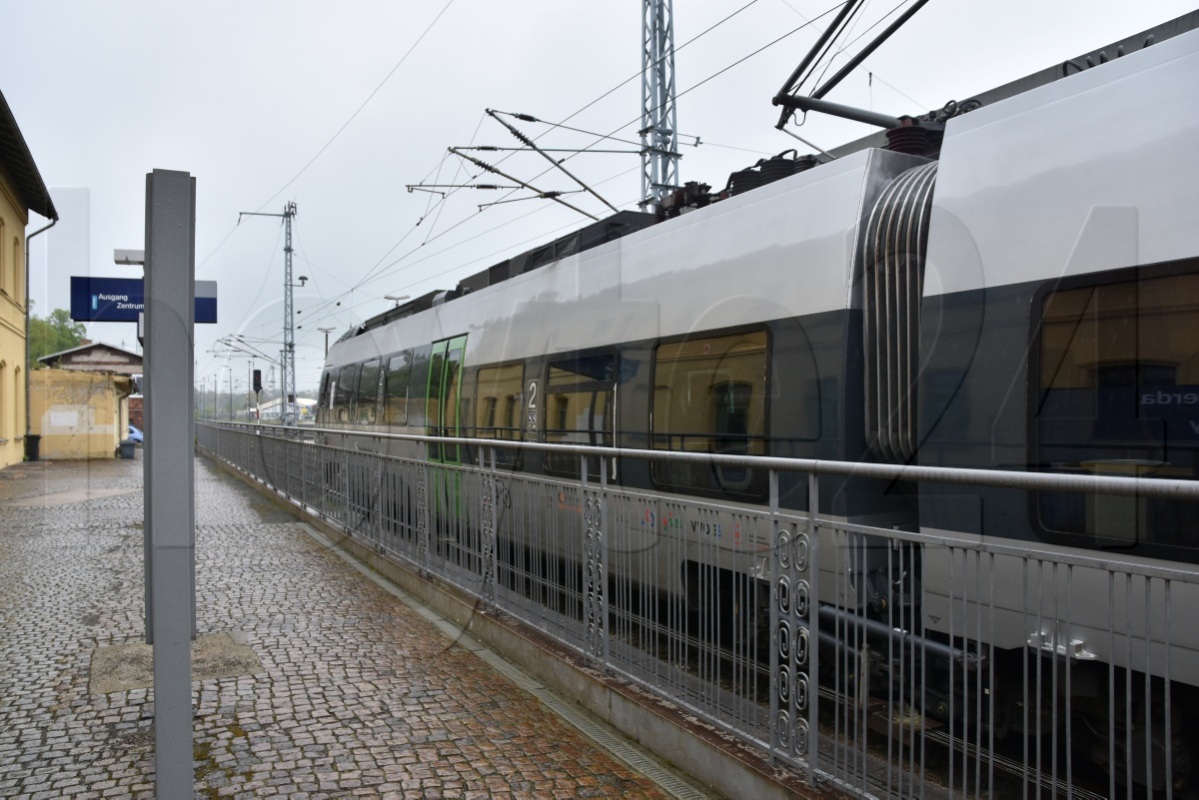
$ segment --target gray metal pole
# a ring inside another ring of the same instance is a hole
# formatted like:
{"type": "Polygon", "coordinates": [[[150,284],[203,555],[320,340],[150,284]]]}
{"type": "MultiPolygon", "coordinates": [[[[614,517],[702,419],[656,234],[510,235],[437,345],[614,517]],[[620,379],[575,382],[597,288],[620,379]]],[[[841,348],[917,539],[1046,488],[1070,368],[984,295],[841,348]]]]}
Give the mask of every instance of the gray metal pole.
{"type": "Polygon", "coordinates": [[[145,287],[145,425],[144,464],[148,642],[154,645],[154,691],[156,796],[164,798],[193,797],[194,790],[191,685],[191,642],[194,630],[194,398],[192,394],[194,303],[195,180],[187,173],[154,169],[146,178],[145,287]]]}

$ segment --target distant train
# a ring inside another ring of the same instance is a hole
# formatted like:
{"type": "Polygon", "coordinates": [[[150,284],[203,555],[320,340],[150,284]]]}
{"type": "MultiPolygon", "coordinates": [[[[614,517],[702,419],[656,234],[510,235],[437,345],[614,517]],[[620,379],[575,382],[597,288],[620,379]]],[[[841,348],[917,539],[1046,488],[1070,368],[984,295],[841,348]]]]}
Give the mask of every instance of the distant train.
{"type": "MultiPolygon", "coordinates": [[[[749,191],[705,198],[672,220],[626,212],[372,319],[330,347],[321,386],[318,427],[714,453],[1139,477],[1199,478],[1199,108],[1199,32],[1191,32],[948,120],[936,156],[867,148],[824,163],[794,159],[788,176],[749,191]]],[[[1103,501],[1062,492],[893,485],[869,479],[822,481],[821,514],[885,528],[1027,542],[1061,557],[1099,553],[1114,563],[1199,564],[1199,517],[1194,503],[1145,497],[1103,501]]],[[[610,482],[667,497],[685,495],[754,506],[768,499],[764,470],[615,460],[610,482]]],[[[1199,627],[1181,625],[1169,639],[1174,727],[1194,724],[1199,701],[1199,627]]],[[[948,596],[938,589],[951,566],[931,554],[922,565],[924,631],[950,636],[948,596]]],[[[1020,591],[1000,599],[990,645],[1016,654],[1028,646],[1020,591]]],[[[868,609],[893,602],[897,584],[882,559],[868,565],[861,596],[835,600],[868,609]]],[[[529,451],[502,464],[523,473],[576,478],[579,460],[529,451]]],[[[655,584],[685,596],[688,563],[662,563],[655,584]]],[[[807,509],[807,484],[798,478],[781,488],[784,508],[807,509]]],[[[1108,619],[1089,619],[1081,610],[1079,628],[1107,631],[1108,619]]],[[[1195,771],[1183,746],[1174,776],[1195,771]]],[[[1132,669],[1114,650],[1095,658],[1132,669]]],[[[437,460],[452,463],[462,455],[446,447],[437,460]]],[[[1178,593],[1177,609],[1199,601],[1178,593]]],[[[750,569],[733,561],[720,569],[750,569]]]]}
{"type": "MultiPolygon", "coordinates": [[[[311,425],[315,422],[317,401],[309,398],[297,398],[294,403],[288,404],[287,412],[294,416],[295,424],[311,425]]],[[[258,405],[257,418],[263,422],[276,423],[283,421],[285,410],[281,399],[277,398],[258,405]]]]}

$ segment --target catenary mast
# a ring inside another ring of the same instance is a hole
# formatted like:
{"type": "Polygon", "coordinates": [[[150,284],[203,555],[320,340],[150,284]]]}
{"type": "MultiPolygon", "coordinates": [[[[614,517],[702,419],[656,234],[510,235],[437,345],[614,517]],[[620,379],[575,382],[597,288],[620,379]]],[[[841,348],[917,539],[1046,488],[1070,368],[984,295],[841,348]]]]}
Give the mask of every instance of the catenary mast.
{"type": "Polygon", "coordinates": [[[674,47],[672,0],[643,0],[642,105],[641,139],[642,167],[641,205],[648,208],[656,205],[661,198],[679,187],[677,137],[677,119],[675,98],[674,47]]]}
{"type": "MultiPolygon", "coordinates": [[[[294,407],[296,391],[295,384],[295,332],[293,308],[292,231],[292,220],[297,212],[297,205],[293,202],[288,202],[282,213],[244,212],[239,213],[239,224],[242,216],[264,216],[279,217],[283,219],[285,228],[284,324],[283,328],[284,344],[281,356],[282,387],[283,397],[281,403],[283,424],[295,424],[294,407]]],[[[306,281],[306,277],[301,277],[301,286],[306,281]]]]}

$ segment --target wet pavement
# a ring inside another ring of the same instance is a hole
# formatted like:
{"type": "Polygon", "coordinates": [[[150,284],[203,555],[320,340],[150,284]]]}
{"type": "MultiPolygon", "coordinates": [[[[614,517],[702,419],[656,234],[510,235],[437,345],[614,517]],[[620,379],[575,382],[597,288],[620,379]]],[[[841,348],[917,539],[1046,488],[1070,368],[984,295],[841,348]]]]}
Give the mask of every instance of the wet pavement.
{"type": "MultiPolygon", "coordinates": [[[[652,781],[611,756],[532,696],[309,536],[293,516],[206,461],[196,459],[198,633],[219,650],[196,660],[193,687],[196,797],[667,797],[652,781]]],[[[0,798],[138,798],[154,796],[152,692],[136,670],[143,625],[141,450],[136,460],[81,463],[37,462],[0,470],[0,798]],[[108,664],[119,662],[130,671],[113,684],[108,664]]]]}

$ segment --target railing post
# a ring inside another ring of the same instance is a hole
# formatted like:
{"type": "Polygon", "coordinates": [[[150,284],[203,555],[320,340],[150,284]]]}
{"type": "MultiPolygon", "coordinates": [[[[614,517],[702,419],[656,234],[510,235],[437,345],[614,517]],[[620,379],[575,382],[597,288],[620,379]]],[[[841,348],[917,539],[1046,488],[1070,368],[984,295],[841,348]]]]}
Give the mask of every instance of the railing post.
{"type": "Polygon", "coordinates": [[[341,449],[341,465],[340,506],[338,513],[338,518],[346,533],[350,532],[351,509],[352,505],[350,448],[347,446],[341,449]]]}
{"type": "Polygon", "coordinates": [[[329,519],[329,473],[330,451],[329,447],[321,447],[320,452],[316,453],[317,459],[317,486],[321,487],[320,496],[320,516],[324,519],[329,519]]]}
{"type": "Polygon", "coordinates": [[[770,582],[769,624],[770,638],[770,725],[771,735],[770,764],[775,765],[778,752],[783,749],[784,737],[790,732],[783,730],[783,719],[780,713],[780,670],[784,667],[779,661],[783,620],[780,611],[780,595],[783,576],[781,566],[783,544],[780,540],[780,522],[778,516],[778,472],[771,469],[768,474],[771,517],[770,582]]]}
{"type": "Polygon", "coordinates": [[[607,459],[601,457],[598,461],[600,466],[600,491],[599,498],[601,561],[601,567],[599,576],[600,584],[603,588],[601,599],[601,608],[603,624],[602,655],[602,660],[606,668],[610,668],[609,639],[608,633],[609,607],[609,600],[607,588],[607,567],[610,556],[610,539],[608,506],[609,502],[608,487],[608,471],[609,463],[607,459]]]}
{"type": "MultiPolygon", "coordinates": [[[[588,653],[607,669],[608,663],[606,562],[607,558],[606,516],[602,494],[590,486],[586,456],[581,456],[582,525],[584,560],[584,615],[588,653]]],[[[606,475],[604,459],[600,459],[601,467],[601,488],[606,488],[606,475]]]]}
{"type": "Polygon", "coordinates": [[[384,473],[384,456],[382,452],[383,442],[378,442],[379,451],[375,456],[375,480],[377,489],[376,494],[375,512],[373,516],[373,528],[376,552],[382,553],[384,549],[383,545],[385,512],[384,489],[385,484],[384,473]]]}
{"type": "Polygon", "coordinates": [[[300,453],[300,480],[301,494],[299,499],[302,507],[306,510],[311,507],[308,501],[309,495],[307,460],[308,448],[305,448],[301,442],[300,453]]]}
{"type": "Polygon", "coordinates": [[[295,442],[286,432],[280,450],[283,462],[282,467],[282,472],[284,484],[284,496],[290,499],[294,499],[292,483],[292,467],[294,462],[290,455],[295,446],[295,442]]]}
{"type": "Polygon", "coordinates": [[[423,574],[428,575],[430,544],[430,529],[431,525],[430,512],[431,493],[429,483],[428,454],[429,449],[428,442],[421,440],[418,445],[418,462],[417,473],[418,477],[417,498],[418,533],[418,546],[417,563],[423,574]]]}
{"type": "Polygon", "coordinates": [[[481,546],[483,550],[482,555],[481,593],[485,601],[494,606],[497,571],[495,555],[498,547],[498,501],[496,460],[496,450],[494,446],[486,449],[491,464],[485,464],[484,450],[480,447],[479,458],[480,474],[483,478],[482,501],[483,505],[481,546]]]}
{"type": "Polygon", "coordinates": [[[819,683],[820,621],[820,594],[819,579],[821,566],[819,548],[820,535],[819,528],[819,477],[817,473],[811,472],[808,481],[809,530],[807,561],[809,568],[809,602],[807,647],[808,673],[811,679],[808,690],[808,719],[807,760],[810,783],[814,788],[817,784],[817,769],[819,754],[819,707],[820,687],[819,683]]]}

